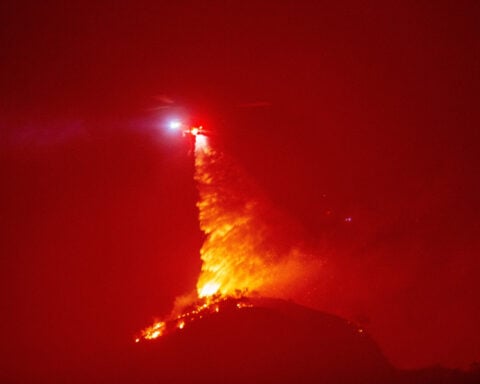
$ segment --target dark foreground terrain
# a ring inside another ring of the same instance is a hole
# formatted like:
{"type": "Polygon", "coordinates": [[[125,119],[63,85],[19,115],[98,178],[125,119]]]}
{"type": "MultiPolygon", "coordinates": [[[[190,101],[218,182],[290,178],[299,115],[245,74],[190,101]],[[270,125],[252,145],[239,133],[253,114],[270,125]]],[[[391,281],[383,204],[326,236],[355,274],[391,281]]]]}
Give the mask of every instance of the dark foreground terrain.
{"type": "Polygon", "coordinates": [[[190,324],[183,329],[168,335],[157,341],[140,343],[133,351],[117,381],[125,383],[327,383],[479,383],[479,371],[468,373],[437,368],[414,371],[398,371],[391,366],[372,339],[361,329],[340,318],[280,300],[254,299],[254,307],[228,310],[207,316],[190,324]]]}
{"type": "Polygon", "coordinates": [[[91,383],[114,384],[223,383],[321,383],[325,384],[370,383],[415,384],[443,383],[447,384],[462,383],[474,384],[480,383],[480,370],[477,365],[467,372],[437,367],[413,371],[401,371],[394,368],[386,359],[376,344],[363,329],[338,317],[281,300],[256,298],[243,300],[241,308],[236,307],[239,301],[225,302],[220,311],[200,316],[180,329],[175,328],[164,336],[152,341],[143,340],[138,343],[131,342],[122,350],[118,350],[88,362],[83,362],[80,368],[73,371],[58,371],[54,374],[18,380],[0,376],[0,383],[91,383]]]}

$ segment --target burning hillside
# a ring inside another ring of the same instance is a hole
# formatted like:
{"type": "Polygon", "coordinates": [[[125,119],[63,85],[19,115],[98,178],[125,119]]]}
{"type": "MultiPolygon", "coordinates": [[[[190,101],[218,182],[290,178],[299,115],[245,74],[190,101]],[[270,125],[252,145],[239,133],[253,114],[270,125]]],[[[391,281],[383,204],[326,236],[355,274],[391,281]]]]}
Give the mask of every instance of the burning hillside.
{"type": "Polygon", "coordinates": [[[177,309],[166,319],[157,321],[143,331],[135,341],[155,339],[175,329],[182,329],[191,322],[207,314],[217,312],[226,307],[242,308],[246,305],[251,306],[246,297],[253,294],[271,297],[291,298],[293,293],[302,287],[309,274],[317,271],[319,263],[311,260],[298,246],[293,246],[285,241],[289,233],[288,224],[283,223],[284,219],[278,215],[243,173],[223,154],[214,150],[209,144],[206,135],[195,135],[195,178],[199,194],[198,206],[200,226],[206,237],[200,252],[202,263],[201,271],[197,284],[197,293],[189,299],[187,304],[177,309]]]}
{"type": "Polygon", "coordinates": [[[176,383],[290,383],[294,382],[311,383],[353,383],[392,382],[394,371],[374,342],[362,330],[335,316],[309,309],[284,300],[257,298],[224,299],[209,308],[220,306],[218,313],[209,309],[197,313],[201,318],[179,332],[168,333],[157,343],[144,343],[138,349],[134,360],[129,361],[129,371],[124,382],[153,383],[158,381],[176,383]]]}

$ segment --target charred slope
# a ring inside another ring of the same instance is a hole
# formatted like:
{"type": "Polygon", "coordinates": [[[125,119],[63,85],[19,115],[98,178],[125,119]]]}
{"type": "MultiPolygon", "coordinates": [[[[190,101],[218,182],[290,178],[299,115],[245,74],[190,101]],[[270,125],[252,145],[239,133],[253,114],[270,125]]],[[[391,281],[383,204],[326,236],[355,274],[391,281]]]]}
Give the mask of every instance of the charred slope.
{"type": "Polygon", "coordinates": [[[253,307],[228,310],[209,315],[158,341],[139,345],[125,378],[125,382],[151,383],[156,382],[169,383],[290,383],[294,382],[353,383],[387,381],[392,378],[393,370],[373,341],[356,327],[337,317],[303,307],[286,301],[266,299],[253,299],[253,307]]]}

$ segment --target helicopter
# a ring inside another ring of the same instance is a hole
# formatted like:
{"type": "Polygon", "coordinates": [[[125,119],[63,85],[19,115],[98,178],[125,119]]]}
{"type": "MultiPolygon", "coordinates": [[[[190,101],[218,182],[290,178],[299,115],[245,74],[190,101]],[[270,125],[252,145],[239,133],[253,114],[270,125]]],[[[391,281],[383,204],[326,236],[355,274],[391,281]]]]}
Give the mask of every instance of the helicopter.
{"type": "Polygon", "coordinates": [[[201,136],[209,136],[210,132],[204,129],[203,126],[198,126],[186,127],[185,124],[178,120],[172,120],[168,125],[168,127],[172,130],[177,131],[181,131],[183,136],[194,136],[192,137],[201,136]]]}

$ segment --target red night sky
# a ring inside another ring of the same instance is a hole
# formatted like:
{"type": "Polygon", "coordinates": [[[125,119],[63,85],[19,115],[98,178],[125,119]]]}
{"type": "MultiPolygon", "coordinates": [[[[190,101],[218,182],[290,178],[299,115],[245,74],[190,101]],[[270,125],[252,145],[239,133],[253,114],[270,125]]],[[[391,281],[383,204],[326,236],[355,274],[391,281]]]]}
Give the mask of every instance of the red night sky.
{"type": "Polygon", "coordinates": [[[479,1],[330,2],[322,1],[204,1],[101,2],[3,1],[0,7],[0,253],[1,315],[0,379],[36,380],[61,377],[84,366],[94,366],[102,356],[115,355],[131,344],[133,334],[150,322],[153,316],[168,313],[176,297],[194,288],[200,267],[199,251],[203,238],[198,226],[192,156],[188,156],[188,143],[164,133],[165,119],[179,111],[214,131],[219,146],[249,175],[274,205],[301,228],[302,239],[326,264],[325,273],[304,299],[314,308],[344,316],[365,325],[390,360],[399,367],[412,368],[437,364],[462,368],[480,359],[479,180],[478,176],[480,56],[479,1]],[[174,108],[160,109],[167,97],[175,101],[174,108]]]}

